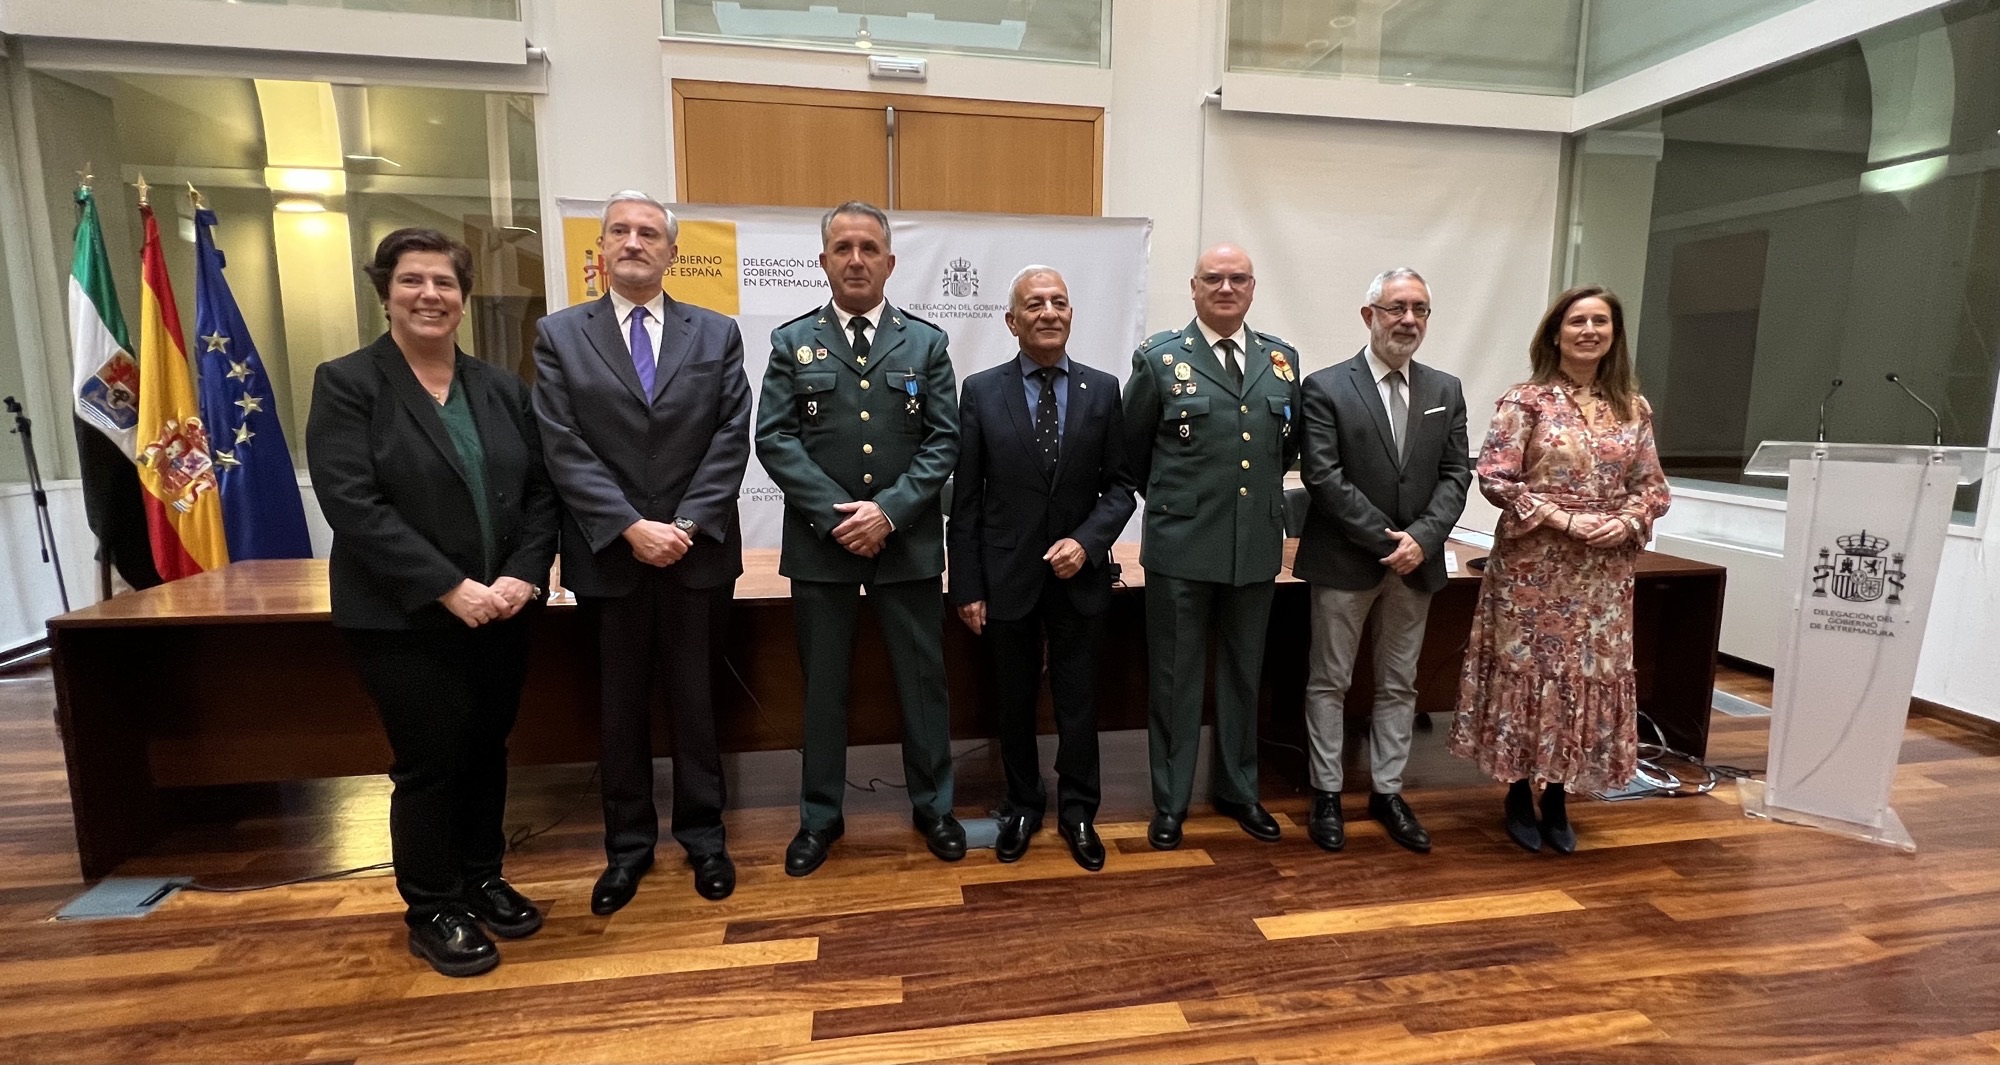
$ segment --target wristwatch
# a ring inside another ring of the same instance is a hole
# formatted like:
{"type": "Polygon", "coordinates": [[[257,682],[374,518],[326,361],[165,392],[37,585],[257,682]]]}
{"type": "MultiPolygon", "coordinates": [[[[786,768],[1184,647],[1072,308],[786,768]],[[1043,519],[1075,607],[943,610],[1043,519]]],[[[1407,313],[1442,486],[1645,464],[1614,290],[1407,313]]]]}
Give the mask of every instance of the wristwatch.
{"type": "Polygon", "coordinates": [[[697,523],[687,517],[676,517],[672,524],[691,538],[697,534],[699,527],[697,523]]]}

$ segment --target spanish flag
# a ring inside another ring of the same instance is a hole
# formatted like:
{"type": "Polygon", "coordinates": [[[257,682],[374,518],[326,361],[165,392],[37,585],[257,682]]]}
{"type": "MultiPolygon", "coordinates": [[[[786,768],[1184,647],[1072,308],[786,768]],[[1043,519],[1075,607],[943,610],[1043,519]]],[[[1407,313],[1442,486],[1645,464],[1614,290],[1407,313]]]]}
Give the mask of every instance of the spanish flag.
{"type": "Polygon", "coordinates": [[[208,439],[199,409],[177,309],[164,260],[158,226],[146,196],[142,178],[140,211],[143,219],[142,284],[139,329],[138,475],[146,491],[145,503],[154,563],[162,579],[170,580],[221,567],[229,561],[220,497],[208,439]]]}

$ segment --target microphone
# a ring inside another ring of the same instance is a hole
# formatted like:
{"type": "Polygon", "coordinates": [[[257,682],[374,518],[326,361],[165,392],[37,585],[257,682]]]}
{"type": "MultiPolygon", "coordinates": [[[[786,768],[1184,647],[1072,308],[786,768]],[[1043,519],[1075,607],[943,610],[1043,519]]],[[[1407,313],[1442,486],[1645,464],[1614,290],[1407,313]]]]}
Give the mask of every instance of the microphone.
{"type": "Polygon", "coordinates": [[[1931,414],[1934,422],[1934,446],[1942,447],[1942,423],[1938,412],[1932,405],[1925,401],[1900,380],[1899,375],[1894,372],[1890,372],[1885,375],[1886,380],[1896,385],[1931,414]]]}
{"type": "Polygon", "coordinates": [[[1818,428],[1816,442],[1826,442],[1826,412],[1827,404],[1835,393],[1844,383],[1843,379],[1837,377],[1832,379],[1830,387],[1824,396],[1819,408],[1818,428]]]}

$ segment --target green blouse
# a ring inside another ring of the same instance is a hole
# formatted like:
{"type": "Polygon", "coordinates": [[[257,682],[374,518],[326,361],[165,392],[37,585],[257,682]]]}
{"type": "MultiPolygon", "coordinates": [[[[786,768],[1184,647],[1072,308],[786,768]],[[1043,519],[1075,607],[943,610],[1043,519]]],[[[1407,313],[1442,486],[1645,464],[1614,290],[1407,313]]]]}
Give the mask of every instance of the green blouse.
{"type": "Polygon", "coordinates": [[[472,499],[484,549],[486,572],[479,575],[482,580],[488,576],[495,563],[496,544],[487,490],[486,457],[471,408],[459,381],[455,375],[446,400],[439,408],[439,414],[459,456],[472,499]]]}

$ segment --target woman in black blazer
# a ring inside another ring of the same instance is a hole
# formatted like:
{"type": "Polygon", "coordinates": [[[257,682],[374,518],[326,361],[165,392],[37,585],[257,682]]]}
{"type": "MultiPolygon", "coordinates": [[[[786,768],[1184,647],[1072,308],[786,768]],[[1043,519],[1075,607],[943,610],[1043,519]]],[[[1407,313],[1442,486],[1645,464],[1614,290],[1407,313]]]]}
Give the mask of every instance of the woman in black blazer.
{"type": "Polygon", "coordinates": [[[390,832],[398,888],[407,905],[410,951],[447,976],[470,976],[492,969],[500,957],[479,924],[508,939],[529,935],[541,927],[541,912],[501,877],[507,736],[514,722],[526,671],[529,613],[540,599],[556,545],[558,509],[525,386],[516,377],[458,351],[454,341],[471,281],[471,254],[465,246],[432,229],[401,229],[383,238],[366,270],[383,301],[390,328],[370,346],[319,366],[305,440],[314,489],[333,534],[329,577],[333,618],[380,713],[393,752],[390,832]]]}

